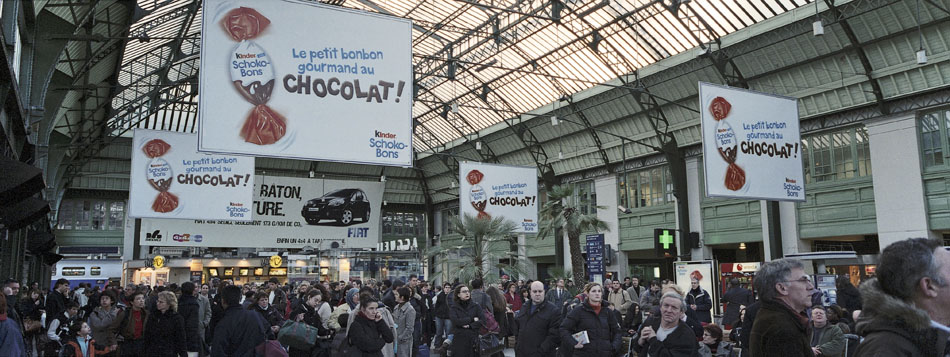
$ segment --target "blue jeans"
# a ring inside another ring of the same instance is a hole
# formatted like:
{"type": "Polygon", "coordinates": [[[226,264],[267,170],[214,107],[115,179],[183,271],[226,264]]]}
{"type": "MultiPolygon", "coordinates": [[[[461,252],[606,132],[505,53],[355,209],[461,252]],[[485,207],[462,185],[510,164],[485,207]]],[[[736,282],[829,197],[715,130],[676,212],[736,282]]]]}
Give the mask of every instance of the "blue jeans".
{"type": "Polygon", "coordinates": [[[452,324],[450,319],[444,319],[437,317],[435,317],[436,332],[434,342],[435,340],[435,346],[437,347],[441,345],[444,339],[451,341],[451,332],[452,324]]]}

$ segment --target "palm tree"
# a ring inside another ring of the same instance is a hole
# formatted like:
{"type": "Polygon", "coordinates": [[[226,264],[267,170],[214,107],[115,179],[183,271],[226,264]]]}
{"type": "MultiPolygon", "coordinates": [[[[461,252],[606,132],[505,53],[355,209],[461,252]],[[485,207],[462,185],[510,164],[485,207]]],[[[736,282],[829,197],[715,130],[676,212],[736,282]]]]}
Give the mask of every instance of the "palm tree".
{"type": "Polygon", "coordinates": [[[518,276],[524,276],[525,269],[521,260],[517,259],[517,252],[510,251],[510,244],[517,241],[516,232],[517,224],[500,216],[488,218],[478,218],[466,213],[462,218],[450,217],[450,227],[463,238],[460,244],[452,246],[440,246],[429,248],[425,254],[427,258],[438,256],[442,260],[458,256],[459,264],[458,270],[455,275],[463,282],[467,282],[474,278],[478,278],[484,280],[495,281],[499,278],[496,272],[500,269],[518,276]],[[507,257],[512,264],[497,263],[507,257]]]}
{"type": "MultiPolygon", "coordinates": [[[[539,211],[540,221],[539,237],[543,239],[550,234],[560,234],[562,229],[567,233],[571,258],[571,269],[575,285],[583,286],[583,282],[587,281],[586,265],[580,247],[580,236],[582,232],[593,230],[597,232],[609,231],[607,224],[598,218],[596,213],[588,214],[581,214],[572,200],[574,191],[573,185],[555,185],[548,193],[548,199],[539,211]]],[[[605,209],[601,205],[597,209],[605,209]]]]}

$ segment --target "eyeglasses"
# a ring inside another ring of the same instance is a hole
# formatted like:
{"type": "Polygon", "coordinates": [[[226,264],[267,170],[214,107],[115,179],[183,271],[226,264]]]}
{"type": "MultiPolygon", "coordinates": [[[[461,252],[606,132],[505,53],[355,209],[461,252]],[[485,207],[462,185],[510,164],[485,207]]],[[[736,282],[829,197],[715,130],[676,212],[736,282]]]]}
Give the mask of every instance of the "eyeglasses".
{"type": "Polygon", "coordinates": [[[808,276],[804,276],[800,278],[795,280],[791,280],[781,281],[784,282],[800,282],[804,283],[808,285],[813,285],[813,283],[809,277],[808,276]]]}

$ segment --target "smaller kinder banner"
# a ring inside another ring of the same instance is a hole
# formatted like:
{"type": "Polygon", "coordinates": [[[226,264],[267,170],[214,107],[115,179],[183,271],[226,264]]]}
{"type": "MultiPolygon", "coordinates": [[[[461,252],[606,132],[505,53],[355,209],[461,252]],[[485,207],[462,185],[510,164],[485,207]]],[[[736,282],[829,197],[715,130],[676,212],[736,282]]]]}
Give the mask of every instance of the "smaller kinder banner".
{"type": "Polygon", "coordinates": [[[340,243],[340,248],[375,248],[380,240],[380,211],[383,199],[384,183],[372,181],[345,181],[269,176],[258,175],[253,182],[253,204],[249,205],[253,209],[254,221],[239,221],[231,219],[175,220],[142,219],[138,234],[140,244],[146,246],[190,246],[213,247],[284,248],[302,248],[308,246],[318,249],[328,249],[331,245],[324,242],[328,240],[340,243]]]}
{"type": "Polygon", "coordinates": [[[781,201],[805,201],[802,162],[802,152],[797,99],[700,82],[699,88],[706,195],[710,197],[723,197],[757,199],[781,201]]]}
{"type": "Polygon", "coordinates": [[[687,262],[674,262],[675,278],[675,283],[687,293],[692,289],[691,283],[693,278],[699,281],[699,286],[708,293],[713,304],[713,314],[719,314],[718,291],[715,287],[717,281],[717,277],[714,271],[715,263],[712,261],[689,261],[687,262]]]}
{"type": "Polygon", "coordinates": [[[475,216],[480,218],[502,216],[518,225],[517,233],[538,233],[537,170],[533,167],[524,167],[486,164],[474,162],[461,162],[460,167],[460,213],[475,216]]]}
{"type": "Polygon", "coordinates": [[[407,167],[412,166],[412,24],[410,20],[299,0],[203,0],[202,16],[199,97],[199,151],[407,167]]]}
{"type": "Polygon", "coordinates": [[[129,211],[130,217],[141,218],[225,219],[239,221],[247,221],[252,219],[251,209],[255,162],[254,157],[245,157],[200,153],[196,151],[197,135],[171,132],[135,129],[133,139],[130,185],[129,211]]]}

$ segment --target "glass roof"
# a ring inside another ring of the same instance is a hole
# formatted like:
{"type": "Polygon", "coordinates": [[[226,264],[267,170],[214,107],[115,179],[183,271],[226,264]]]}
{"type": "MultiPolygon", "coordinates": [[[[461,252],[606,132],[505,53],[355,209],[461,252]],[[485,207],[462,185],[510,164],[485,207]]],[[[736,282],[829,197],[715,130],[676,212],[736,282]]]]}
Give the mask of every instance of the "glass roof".
{"type": "MultiPolygon", "coordinates": [[[[479,0],[438,0],[420,1],[398,0],[331,0],[324,3],[411,19],[413,23],[413,58],[417,93],[414,108],[414,146],[418,152],[435,149],[458,138],[472,139],[478,131],[518,115],[544,107],[561,97],[583,91],[697,46],[707,46],[723,36],[784,12],[806,5],[814,0],[553,0],[545,1],[479,0]]],[[[200,40],[200,0],[137,0],[144,14],[132,25],[117,73],[120,87],[112,101],[114,115],[108,123],[113,135],[128,135],[127,129],[138,127],[187,132],[196,131],[198,57],[200,40]]]]}

